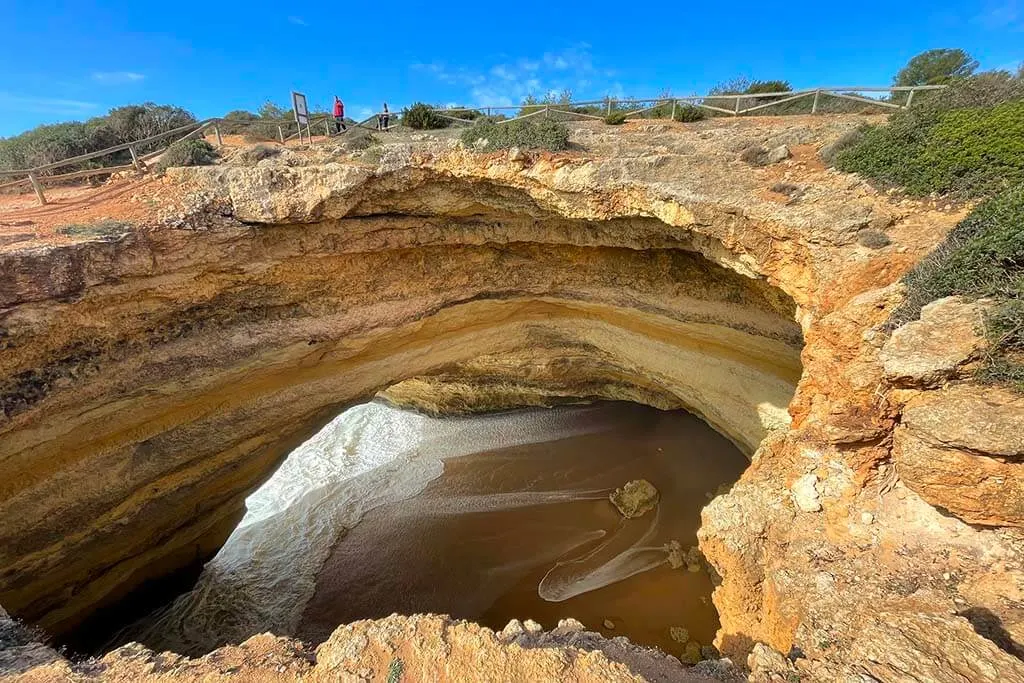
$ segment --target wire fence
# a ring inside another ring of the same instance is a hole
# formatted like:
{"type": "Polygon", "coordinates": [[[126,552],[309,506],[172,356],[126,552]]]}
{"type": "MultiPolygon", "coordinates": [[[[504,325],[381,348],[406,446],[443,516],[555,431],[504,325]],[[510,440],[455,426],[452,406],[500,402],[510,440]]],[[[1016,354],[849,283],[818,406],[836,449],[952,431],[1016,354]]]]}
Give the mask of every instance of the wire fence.
{"type": "MultiPolygon", "coordinates": [[[[823,106],[827,98],[890,110],[906,109],[912,105],[916,93],[944,89],[944,85],[877,87],[854,86],[844,87],[818,87],[798,91],[658,97],[647,99],[619,99],[608,97],[598,100],[529,103],[517,106],[433,107],[432,112],[448,121],[471,126],[481,115],[500,125],[537,116],[556,116],[564,120],[603,120],[615,113],[626,119],[655,115],[661,118],[676,119],[680,107],[696,108],[720,116],[826,113],[823,106]],[[886,94],[873,97],[864,93],[886,94]]],[[[26,169],[0,170],[0,178],[18,178],[0,185],[0,191],[23,185],[31,185],[40,205],[47,204],[43,185],[132,170],[142,173],[146,168],[146,163],[163,155],[165,148],[142,155],[137,150],[153,143],[170,140],[169,144],[213,133],[218,148],[223,146],[223,133],[258,131],[263,139],[275,139],[282,144],[303,136],[302,127],[294,120],[212,118],[178,127],[150,137],[26,169]],[[61,174],[51,173],[56,169],[97,159],[126,150],[130,152],[131,164],[83,169],[61,174]]],[[[360,121],[347,120],[342,131],[333,130],[336,119],[326,114],[309,118],[306,132],[310,139],[322,129],[325,138],[337,137],[354,129],[389,130],[400,117],[396,112],[377,112],[360,121]]],[[[855,111],[847,104],[845,111],[855,111]]]]}

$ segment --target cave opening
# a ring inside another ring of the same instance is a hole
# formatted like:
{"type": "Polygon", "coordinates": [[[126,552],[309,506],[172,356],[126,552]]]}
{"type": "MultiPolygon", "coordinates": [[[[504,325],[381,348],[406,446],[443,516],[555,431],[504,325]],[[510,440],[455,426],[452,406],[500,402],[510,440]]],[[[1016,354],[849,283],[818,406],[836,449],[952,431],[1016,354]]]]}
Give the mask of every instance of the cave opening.
{"type": "Polygon", "coordinates": [[[247,502],[247,515],[201,574],[194,566],[133,595],[131,603],[98,616],[66,642],[72,650],[100,652],[136,640],[157,651],[167,650],[198,655],[262,632],[294,636],[311,643],[324,642],[340,624],[397,614],[442,613],[500,630],[512,619],[533,620],[550,630],[562,619],[574,618],[592,630],[685,657],[687,643],[709,646],[719,623],[710,599],[716,577],[696,547],[701,508],[738,478],[749,461],[734,444],[691,413],[617,401],[594,401],[463,416],[433,417],[379,400],[347,409],[296,450],[247,502]],[[640,516],[627,518],[608,499],[611,491],[633,480],[648,480],[657,490],[656,505],[640,516]],[[140,618],[144,606],[162,596],[165,602],[140,618]]]}

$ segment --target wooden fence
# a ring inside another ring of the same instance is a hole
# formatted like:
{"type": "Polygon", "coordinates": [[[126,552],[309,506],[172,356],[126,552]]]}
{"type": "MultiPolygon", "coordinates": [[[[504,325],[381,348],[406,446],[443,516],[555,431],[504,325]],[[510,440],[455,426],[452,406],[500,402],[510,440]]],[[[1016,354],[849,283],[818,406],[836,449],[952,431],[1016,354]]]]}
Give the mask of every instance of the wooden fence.
{"type": "Polygon", "coordinates": [[[495,123],[503,123],[553,112],[585,119],[602,119],[616,111],[621,104],[637,105],[636,109],[622,113],[626,117],[640,116],[661,105],[671,107],[670,116],[674,119],[679,104],[697,107],[730,116],[739,116],[763,111],[779,105],[803,99],[811,99],[810,113],[817,114],[824,98],[829,97],[871,105],[886,109],[903,109],[911,106],[916,92],[944,89],[945,85],[880,87],[866,86],[820,87],[801,90],[760,93],[716,94],[685,96],[670,96],[647,99],[618,99],[607,97],[600,100],[538,103],[533,105],[444,108],[432,108],[433,112],[454,122],[472,124],[472,120],[451,115],[460,113],[479,112],[489,116],[506,111],[533,110],[495,123]],[[577,111],[575,109],[605,107],[605,116],[577,111]],[[890,94],[889,101],[861,95],[869,92],[890,94]],[[893,101],[892,94],[907,92],[906,101],[893,101]],[[726,102],[733,103],[727,108],[719,105],[726,102]],[[780,98],[767,102],[762,101],[767,98],[780,98]],[[758,103],[744,106],[744,101],[758,103]]]}
{"type": "MultiPolygon", "coordinates": [[[[611,98],[587,101],[511,106],[489,106],[454,108],[432,108],[434,112],[451,121],[472,125],[472,120],[452,115],[460,113],[479,112],[491,115],[496,112],[533,110],[496,122],[500,124],[540,115],[558,114],[600,120],[605,117],[573,110],[579,108],[604,107],[606,116],[623,103],[638,107],[622,114],[626,117],[640,116],[661,105],[671,106],[671,117],[675,118],[677,106],[681,103],[732,116],[761,112],[772,107],[804,98],[813,98],[810,113],[818,113],[822,97],[832,97],[892,109],[911,107],[915,92],[942,89],[944,85],[929,86],[878,87],[823,87],[784,92],[693,96],[673,96],[649,99],[631,99],[619,101],[611,98]],[[867,92],[888,93],[907,92],[906,100],[901,103],[862,96],[867,92]],[[718,106],[723,102],[733,102],[730,108],[718,106]],[[743,107],[744,100],[760,103],[743,107]],[[765,104],[764,98],[781,97],[765,104]]],[[[150,137],[27,169],[0,170],[0,178],[23,176],[16,180],[0,184],[0,190],[24,184],[31,184],[40,205],[46,205],[43,183],[77,179],[129,170],[143,171],[145,162],[165,153],[163,149],[144,155],[137,154],[137,148],[151,143],[174,138],[174,142],[194,138],[212,130],[219,147],[223,145],[221,126],[276,126],[279,140],[282,144],[297,137],[302,140],[302,129],[290,134],[291,126],[297,126],[296,121],[259,119],[247,120],[212,118],[176,128],[150,137]],[[64,166],[91,160],[125,150],[130,152],[132,162],[126,165],[101,167],[54,175],[40,175],[64,166]]],[[[310,118],[308,131],[318,130],[322,124],[326,137],[346,134],[332,132],[333,116],[310,118]]],[[[383,115],[396,120],[400,114],[393,112],[378,112],[365,119],[348,125],[348,129],[359,128],[374,130],[369,124],[383,115]]]]}

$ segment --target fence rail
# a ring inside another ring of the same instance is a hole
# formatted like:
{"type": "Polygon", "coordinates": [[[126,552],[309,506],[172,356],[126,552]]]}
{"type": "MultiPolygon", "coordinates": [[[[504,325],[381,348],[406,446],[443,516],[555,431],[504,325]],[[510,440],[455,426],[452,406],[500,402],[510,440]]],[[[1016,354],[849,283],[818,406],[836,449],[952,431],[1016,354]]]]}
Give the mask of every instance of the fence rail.
{"type": "MultiPolygon", "coordinates": [[[[817,114],[822,96],[854,101],[889,109],[903,109],[911,106],[916,92],[943,89],[945,85],[880,87],[872,86],[818,87],[795,91],[762,93],[673,96],[645,99],[617,99],[609,97],[598,100],[521,105],[444,108],[430,108],[433,112],[450,121],[472,125],[473,121],[452,115],[458,113],[481,112],[490,116],[493,112],[520,111],[518,115],[496,122],[500,124],[553,112],[585,119],[601,120],[605,117],[573,109],[600,106],[609,114],[621,104],[635,105],[636,109],[622,113],[625,118],[642,115],[658,105],[671,105],[673,119],[679,103],[733,116],[741,116],[805,98],[813,98],[810,114],[817,114]],[[894,93],[907,92],[906,100],[901,103],[866,97],[859,93],[894,93]],[[762,100],[771,97],[783,98],[766,103],[762,100]],[[757,103],[745,107],[741,106],[744,100],[757,103]],[[716,105],[733,102],[731,109],[716,105]]],[[[163,149],[140,156],[136,148],[183,134],[173,142],[191,139],[212,129],[219,147],[223,145],[221,126],[276,126],[281,144],[298,137],[301,141],[302,129],[287,136],[284,131],[297,123],[291,119],[281,121],[262,119],[244,120],[211,118],[178,127],[150,137],[26,169],[0,171],[0,178],[24,176],[0,185],[0,190],[24,184],[31,185],[41,206],[47,203],[42,187],[44,182],[76,179],[133,169],[142,172],[145,162],[162,154],[163,149]],[[128,149],[132,160],[130,164],[81,170],[57,175],[39,175],[44,172],[98,158],[128,149]]],[[[330,137],[348,132],[332,133],[333,116],[325,115],[318,118],[309,118],[308,132],[323,124],[325,135],[330,137]]],[[[361,121],[347,124],[349,128],[374,129],[367,125],[383,116],[398,117],[396,112],[377,112],[361,121]]]]}
{"type": "MultiPolygon", "coordinates": [[[[491,116],[492,112],[534,110],[504,120],[499,123],[525,118],[540,113],[551,112],[593,119],[603,118],[592,114],[572,110],[576,108],[602,106],[610,116],[614,108],[622,104],[635,105],[670,105],[674,111],[678,103],[694,106],[730,116],[738,116],[806,98],[812,98],[811,114],[819,113],[819,105],[823,96],[853,101],[889,109],[902,109],[910,106],[916,92],[945,89],[946,85],[926,85],[922,86],[825,86],[793,91],[758,93],[716,94],[681,96],[671,96],[643,99],[607,97],[599,100],[537,103],[528,105],[489,106],[446,108],[430,108],[433,112],[455,121],[471,124],[472,120],[450,116],[455,113],[481,112],[491,116]],[[902,103],[866,97],[859,93],[907,93],[906,100],[902,103]],[[758,103],[745,107],[741,107],[744,100],[758,103]],[[733,102],[731,109],[715,105],[733,102]],[[762,100],[772,97],[783,98],[766,103],[762,100]]],[[[633,111],[623,112],[625,117],[641,115],[653,107],[640,106],[633,111]]]]}

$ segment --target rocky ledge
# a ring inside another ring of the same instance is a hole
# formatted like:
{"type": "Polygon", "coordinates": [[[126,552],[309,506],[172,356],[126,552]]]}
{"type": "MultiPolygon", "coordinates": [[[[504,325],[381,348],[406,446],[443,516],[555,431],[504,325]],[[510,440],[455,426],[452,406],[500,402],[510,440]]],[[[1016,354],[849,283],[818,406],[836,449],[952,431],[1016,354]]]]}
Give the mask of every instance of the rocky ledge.
{"type": "MultiPolygon", "coordinates": [[[[374,161],[330,147],[171,172],[163,182],[185,209],[114,235],[4,249],[0,260],[0,602],[13,614],[60,634],[146,581],[210,556],[238,520],[244,498],[290,450],[348,405],[384,391],[389,400],[440,413],[596,398],[623,399],[698,413],[753,458],[742,480],[704,509],[700,548],[722,579],[713,597],[723,622],[715,645],[765,680],[1024,680],[1019,644],[1024,636],[1024,590],[1018,397],[972,384],[969,370],[981,344],[973,324],[980,312],[961,301],[934,307],[917,323],[889,336],[884,324],[902,296],[897,280],[963,216],[961,211],[875,192],[857,179],[823,169],[816,151],[860,122],[855,117],[578,127],[572,153],[478,155],[444,143],[385,146],[374,161]],[[739,151],[754,145],[789,147],[792,157],[760,169],[739,161],[739,151]],[[888,245],[870,249],[858,237],[866,231],[886,231],[888,245]]],[[[586,662],[565,651],[542,670],[557,679],[586,662]]],[[[483,653],[497,637],[465,625],[483,653]]],[[[281,674],[311,676],[335,655],[317,655],[315,667],[281,674]]],[[[358,641],[341,628],[332,638],[341,652],[358,641]]],[[[242,657],[250,642],[200,659],[242,657]]],[[[386,656],[374,653],[369,670],[378,678],[386,656]]],[[[584,676],[615,678],[608,667],[584,676]]]]}

